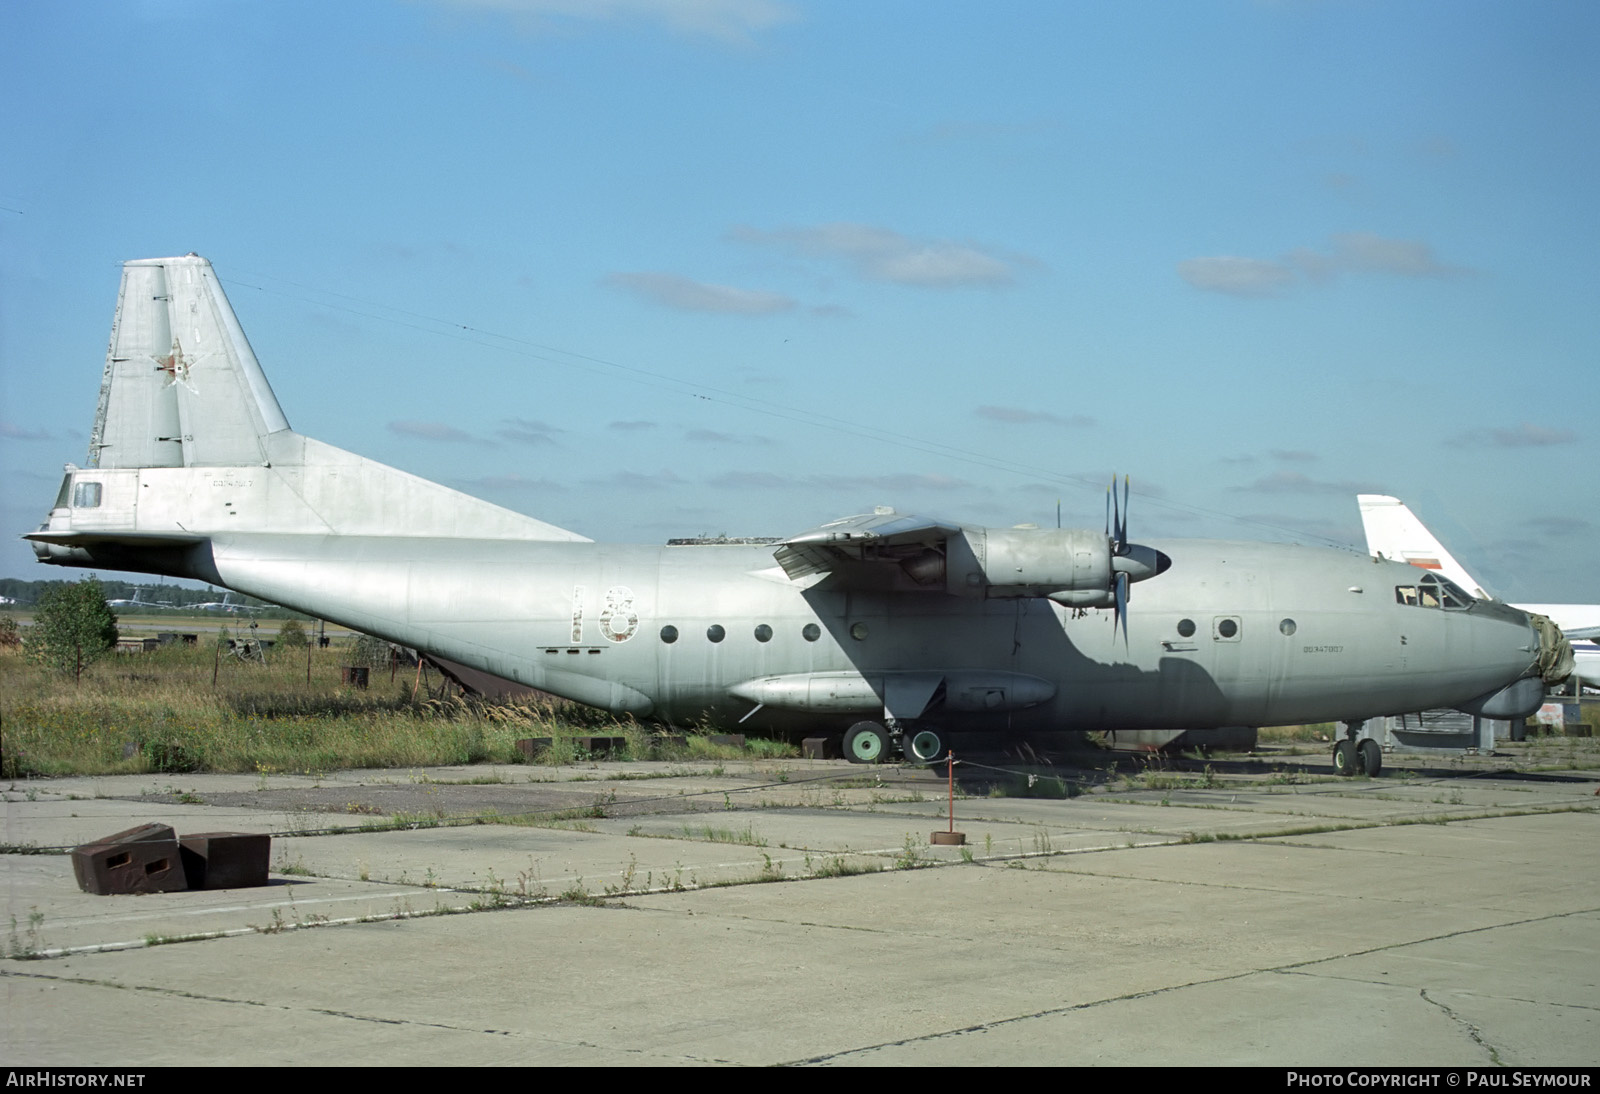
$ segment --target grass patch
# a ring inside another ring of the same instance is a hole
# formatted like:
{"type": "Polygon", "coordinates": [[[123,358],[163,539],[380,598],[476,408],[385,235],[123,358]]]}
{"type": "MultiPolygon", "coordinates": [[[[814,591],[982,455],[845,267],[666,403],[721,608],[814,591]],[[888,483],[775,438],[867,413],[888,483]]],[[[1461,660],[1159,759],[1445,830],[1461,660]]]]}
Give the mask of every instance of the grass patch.
{"type": "Polygon", "coordinates": [[[1257,731],[1259,743],[1281,744],[1285,743],[1330,742],[1336,739],[1343,730],[1334,722],[1320,722],[1308,724],[1273,727],[1262,727],[1257,731]]]}
{"type": "MultiPolygon", "coordinates": [[[[593,759],[574,738],[593,735],[625,738],[626,746],[606,758],[688,761],[793,757],[798,749],[784,742],[751,739],[743,749],[695,733],[680,744],[634,722],[617,720],[605,712],[556,699],[503,703],[414,691],[416,673],[372,671],[372,688],[360,691],[341,684],[340,667],[351,662],[352,650],[341,646],[310,650],[308,682],[306,650],[269,651],[264,665],[217,658],[208,635],[195,648],[176,644],[145,654],[111,656],[88,668],[79,683],[26,661],[18,652],[0,649],[0,777],[203,772],[314,774],[349,768],[417,768],[473,764],[526,765],[515,744],[519,739],[547,737],[554,743],[536,762],[541,765],[581,763],[593,759]]],[[[490,783],[507,778],[499,773],[465,781],[490,783]]]]}
{"type": "Polygon", "coordinates": [[[990,784],[988,797],[997,798],[1071,799],[1080,795],[1083,791],[1077,782],[1059,776],[1019,773],[990,784]]]}

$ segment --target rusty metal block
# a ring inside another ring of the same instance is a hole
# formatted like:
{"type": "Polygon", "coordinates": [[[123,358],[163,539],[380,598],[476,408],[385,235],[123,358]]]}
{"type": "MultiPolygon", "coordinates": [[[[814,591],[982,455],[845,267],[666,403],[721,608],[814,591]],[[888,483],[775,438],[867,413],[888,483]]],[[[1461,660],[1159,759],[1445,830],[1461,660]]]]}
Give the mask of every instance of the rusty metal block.
{"type": "Polygon", "coordinates": [[[574,747],[582,753],[592,757],[617,753],[625,751],[627,747],[627,738],[622,736],[605,736],[593,735],[571,737],[574,747]]]}
{"type": "Polygon", "coordinates": [[[76,878],[81,890],[100,895],[180,891],[188,887],[180,859],[178,843],[173,828],[163,824],[145,824],[75,848],[71,854],[76,878]]]}
{"type": "Polygon", "coordinates": [[[516,739],[514,746],[528,762],[533,762],[540,758],[544,752],[552,746],[554,738],[546,737],[516,739]]]}
{"type": "Polygon", "coordinates": [[[265,834],[226,832],[213,832],[185,836],[180,839],[180,857],[189,888],[209,890],[261,886],[268,884],[268,867],[270,856],[270,836],[265,834]]]}
{"type": "Polygon", "coordinates": [[[839,738],[834,736],[804,738],[802,742],[802,755],[808,759],[839,759],[842,755],[839,738]]]}

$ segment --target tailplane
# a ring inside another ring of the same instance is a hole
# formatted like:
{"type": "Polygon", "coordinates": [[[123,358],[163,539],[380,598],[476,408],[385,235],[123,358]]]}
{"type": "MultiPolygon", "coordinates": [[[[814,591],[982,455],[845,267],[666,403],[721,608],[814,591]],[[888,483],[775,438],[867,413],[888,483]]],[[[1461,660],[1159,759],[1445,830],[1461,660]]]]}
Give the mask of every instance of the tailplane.
{"type": "Polygon", "coordinates": [[[193,255],[125,262],[86,468],[70,467],[45,525],[28,536],[40,561],[216,579],[206,559],[214,545],[249,535],[568,541],[586,538],[293,432],[208,260],[193,255]]]}

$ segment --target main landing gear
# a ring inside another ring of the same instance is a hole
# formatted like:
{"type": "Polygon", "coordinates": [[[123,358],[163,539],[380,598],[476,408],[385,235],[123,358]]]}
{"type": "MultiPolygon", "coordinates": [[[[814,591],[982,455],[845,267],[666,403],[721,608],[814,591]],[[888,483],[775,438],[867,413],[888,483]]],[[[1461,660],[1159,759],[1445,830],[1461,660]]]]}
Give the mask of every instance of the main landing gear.
{"type": "Polygon", "coordinates": [[[1334,744],[1332,756],[1334,770],[1337,775],[1350,776],[1360,773],[1372,777],[1378,777],[1382,769],[1382,750],[1377,741],[1370,737],[1360,738],[1362,721],[1346,723],[1345,736],[1334,744]]]}
{"type": "Polygon", "coordinates": [[[852,762],[867,764],[878,763],[890,758],[896,737],[906,760],[911,763],[925,765],[937,760],[944,752],[943,735],[935,728],[927,726],[910,726],[896,734],[876,721],[862,721],[851,726],[844,735],[843,750],[845,757],[852,762]]]}

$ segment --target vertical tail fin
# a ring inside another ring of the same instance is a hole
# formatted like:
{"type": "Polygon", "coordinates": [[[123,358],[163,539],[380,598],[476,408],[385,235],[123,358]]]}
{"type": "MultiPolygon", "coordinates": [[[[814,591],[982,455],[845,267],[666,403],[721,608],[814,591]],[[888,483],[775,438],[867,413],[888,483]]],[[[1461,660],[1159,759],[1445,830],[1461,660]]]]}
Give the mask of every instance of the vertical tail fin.
{"type": "Polygon", "coordinates": [[[1369,551],[1372,555],[1405,562],[1441,574],[1474,596],[1484,599],[1493,598],[1464,569],[1410,510],[1396,498],[1379,495],[1357,495],[1369,551]]]}
{"type": "Polygon", "coordinates": [[[266,435],[290,428],[208,260],[192,254],[184,257],[126,261],[89,449],[89,466],[105,469],[207,466],[246,466],[267,463],[266,435]]]}

